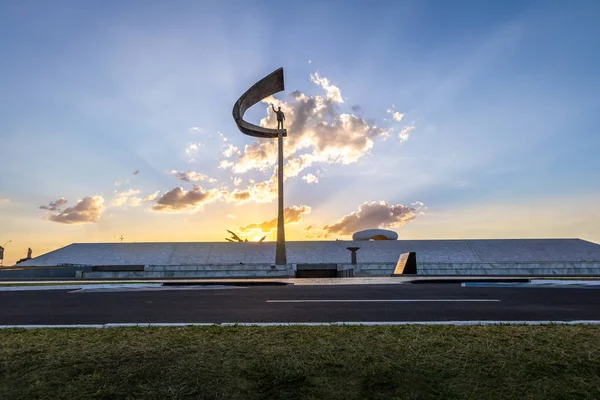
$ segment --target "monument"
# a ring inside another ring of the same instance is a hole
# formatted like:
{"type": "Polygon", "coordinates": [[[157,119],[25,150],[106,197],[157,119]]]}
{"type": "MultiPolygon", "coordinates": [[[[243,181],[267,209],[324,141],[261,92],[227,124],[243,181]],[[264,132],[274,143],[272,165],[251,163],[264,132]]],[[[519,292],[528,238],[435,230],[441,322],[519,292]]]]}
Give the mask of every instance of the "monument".
{"type": "Polygon", "coordinates": [[[27,261],[31,259],[32,259],[32,249],[30,248],[28,248],[27,255],[26,257],[21,259],[16,262],[16,264],[23,263],[21,262],[27,261]]]}
{"type": "Polygon", "coordinates": [[[287,131],[283,127],[283,122],[285,118],[280,106],[278,111],[271,105],[277,116],[278,124],[278,129],[265,128],[249,123],[243,119],[244,113],[252,106],[267,97],[285,89],[283,68],[279,68],[273,72],[257,82],[251,87],[238,99],[233,108],[233,118],[239,130],[246,135],[262,138],[278,138],[278,206],[277,237],[275,261],[276,265],[287,265],[285,241],[284,221],[283,178],[283,137],[287,136],[287,131]]]}

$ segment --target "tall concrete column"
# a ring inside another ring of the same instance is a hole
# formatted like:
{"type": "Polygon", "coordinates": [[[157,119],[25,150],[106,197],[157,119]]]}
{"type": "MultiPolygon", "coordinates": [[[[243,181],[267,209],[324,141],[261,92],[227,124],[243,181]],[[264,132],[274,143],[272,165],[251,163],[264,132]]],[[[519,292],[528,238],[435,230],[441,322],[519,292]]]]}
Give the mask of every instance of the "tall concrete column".
{"type": "Polygon", "coordinates": [[[277,235],[275,265],[287,265],[286,254],[285,240],[284,217],[284,184],[283,161],[283,134],[278,134],[278,212],[277,235]]]}
{"type": "Polygon", "coordinates": [[[232,116],[237,126],[241,132],[247,135],[260,138],[278,139],[278,213],[277,238],[275,260],[276,265],[287,265],[285,241],[284,216],[284,192],[283,185],[284,181],[283,172],[283,138],[287,136],[287,131],[284,129],[274,129],[262,127],[252,124],[244,120],[243,117],[246,110],[263,99],[285,89],[283,68],[279,68],[257,82],[240,97],[233,107],[232,116]]]}

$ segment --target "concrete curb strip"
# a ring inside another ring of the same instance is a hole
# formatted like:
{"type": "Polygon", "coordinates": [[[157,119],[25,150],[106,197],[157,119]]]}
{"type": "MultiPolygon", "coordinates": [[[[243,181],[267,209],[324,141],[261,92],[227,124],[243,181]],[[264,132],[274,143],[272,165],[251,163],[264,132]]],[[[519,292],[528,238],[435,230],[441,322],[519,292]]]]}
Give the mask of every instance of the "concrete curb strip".
{"type": "Polygon", "coordinates": [[[283,322],[257,323],[248,322],[232,323],[118,323],[96,324],[51,325],[0,325],[0,329],[73,329],[92,328],[96,329],[107,328],[146,327],[180,327],[203,326],[226,327],[238,326],[247,327],[295,326],[396,326],[419,325],[442,325],[465,326],[508,325],[600,325],[600,320],[549,321],[494,321],[477,320],[473,321],[399,321],[365,322],[283,322]]]}

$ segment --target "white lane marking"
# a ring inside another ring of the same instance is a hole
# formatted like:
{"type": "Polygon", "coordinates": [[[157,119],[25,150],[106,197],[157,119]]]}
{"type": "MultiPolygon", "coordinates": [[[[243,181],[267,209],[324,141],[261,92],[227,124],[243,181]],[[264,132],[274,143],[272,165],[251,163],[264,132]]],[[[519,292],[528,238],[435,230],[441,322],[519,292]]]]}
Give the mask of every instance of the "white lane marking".
{"type": "Polygon", "coordinates": [[[492,325],[600,325],[600,320],[591,320],[555,321],[549,320],[531,321],[466,320],[468,321],[383,321],[375,322],[367,321],[357,322],[353,321],[341,322],[278,322],[260,323],[244,322],[222,323],[114,323],[104,324],[40,325],[0,325],[0,329],[77,329],[86,328],[97,329],[112,328],[135,327],[179,327],[202,326],[222,327],[241,326],[245,327],[300,326],[384,326],[427,325],[479,326],[492,325]]]}
{"type": "Polygon", "coordinates": [[[266,303],[345,303],[349,302],[354,303],[365,302],[369,303],[370,302],[500,302],[500,299],[344,299],[325,299],[303,300],[296,299],[294,300],[267,300],[266,303]]]}
{"type": "Polygon", "coordinates": [[[566,288],[570,287],[592,289],[600,288],[600,281],[580,280],[532,280],[529,282],[466,282],[461,283],[461,287],[510,287],[531,288],[535,287],[554,288],[566,288]]]}

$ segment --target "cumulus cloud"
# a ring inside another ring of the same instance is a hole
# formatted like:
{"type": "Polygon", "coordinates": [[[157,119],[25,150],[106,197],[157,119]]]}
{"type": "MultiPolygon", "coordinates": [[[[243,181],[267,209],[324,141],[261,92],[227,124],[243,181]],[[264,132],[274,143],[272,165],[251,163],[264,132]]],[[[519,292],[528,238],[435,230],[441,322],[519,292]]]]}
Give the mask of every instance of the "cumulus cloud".
{"type": "Polygon", "coordinates": [[[241,154],[239,148],[232,144],[228,144],[222,154],[226,157],[229,158],[233,156],[234,155],[239,155],[241,154]]]}
{"type": "Polygon", "coordinates": [[[310,173],[308,174],[303,176],[302,179],[308,183],[310,184],[313,183],[317,183],[318,181],[318,177],[310,173]]]}
{"type": "Polygon", "coordinates": [[[80,224],[84,223],[97,222],[103,210],[105,209],[103,196],[88,196],[77,202],[75,206],[66,208],[66,209],[58,214],[51,214],[49,217],[50,220],[55,222],[67,224],[80,224]]]}
{"type": "Polygon", "coordinates": [[[185,152],[188,157],[190,162],[194,161],[193,155],[198,151],[201,146],[201,143],[188,143],[187,148],[186,146],[185,152]]]}
{"type": "Polygon", "coordinates": [[[336,86],[330,84],[328,78],[322,77],[317,72],[311,75],[311,82],[312,82],[322,87],[325,91],[327,95],[327,100],[332,101],[338,103],[344,103],[342,98],[340,89],[336,86]]]}
{"type": "Polygon", "coordinates": [[[229,193],[225,191],[221,193],[228,195],[229,200],[237,202],[244,202],[250,199],[251,195],[249,191],[245,190],[241,191],[237,190],[235,190],[230,193],[229,193]]]}
{"type": "Polygon", "coordinates": [[[303,229],[306,231],[308,231],[312,229],[312,225],[310,225],[306,227],[303,229]]]}
{"type": "Polygon", "coordinates": [[[148,202],[155,201],[158,197],[160,193],[160,191],[157,191],[152,194],[148,195],[144,197],[143,202],[148,202]]]}
{"type": "Polygon", "coordinates": [[[217,166],[217,167],[221,169],[226,169],[231,167],[235,164],[233,162],[226,160],[221,160],[217,166]]]}
{"type": "Polygon", "coordinates": [[[190,171],[184,172],[182,171],[172,170],[171,173],[173,175],[178,179],[185,182],[190,182],[207,181],[213,183],[217,181],[215,178],[211,178],[206,175],[194,171],[190,171]]]}
{"type": "Polygon", "coordinates": [[[399,134],[400,141],[403,142],[409,139],[410,135],[410,134],[415,128],[415,126],[407,125],[402,128],[399,134]]]}
{"type": "Polygon", "coordinates": [[[140,193],[140,190],[136,189],[130,189],[116,194],[111,203],[115,206],[124,206],[122,205],[139,206],[143,200],[141,198],[134,196],[140,193]]]}
{"type": "Polygon", "coordinates": [[[197,133],[201,132],[202,129],[199,127],[194,126],[194,127],[189,128],[188,131],[191,133],[197,133]]]}
{"type": "Polygon", "coordinates": [[[155,205],[151,207],[152,210],[159,211],[189,211],[200,210],[202,205],[211,202],[220,201],[224,201],[232,203],[241,204],[252,201],[259,203],[265,203],[273,201],[277,196],[277,184],[276,175],[274,175],[266,181],[256,182],[250,179],[249,184],[246,188],[236,188],[230,191],[225,188],[218,188],[207,190],[202,189],[200,186],[194,186],[194,190],[186,191],[180,187],[175,188],[167,192],[159,198],[158,192],[150,196],[146,196],[145,201],[152,201],[157,200],[155,205]]]}
{"type": "MultiPolygon", "coordinates": [[[[284,210],[284,220],[286,224],[295,223],[302,221],[303,216],[310,213],[311,209],[309,206],[302,205],[304,206],[296,206],[286,207],[284,210]]],[[[240,231],[244,233],[254,230],[258,230],[264,233],[272,232],[271,231],[277,228],[277,218],[273,218],[273,219],[265,221],[261,223],[256,223],[247,225],[239,228],[240,231]]]]}
{"type": "Polygon", "coordinates": [[[171,190],[162,195],[151,208],[152,210],[162,212],[191,211],[199,209],[205,204],[220,198],[220,193],[218,189],[205,190],[199,186],[195,186],[192,190],[187,191],[181,187],[178,187],[171,190]]]}
{"type": "Polygon", "coordinates": [[[230,192],[223,190],[221,193],[226,200],[230,202],[235,202],[239,204],[251,201],[259,203],[267,203],[272,201],[277,198],[277,176],[275,172],[269,179],[259,182],[255,182],[251,180],[245,189],[239,189],[237,188],[230,192]]]}
{"type": "MultiPolygon", "coordinates": [[[[317,163],[331,164],[335,163],[348,164],[356,162],[373,148],[374,142],[378,137],[390,136],[391,131],[377,126],[351,113],[340,112],[339,106],[343,101],[340,89],[318,74],[312,74],[310,80],[323,90],[324,94],[308,95],[298,91],[291,92],[289,102],[279,100],[271,96],[263,100],[267,104],[271,103],[276,107],[280,106],[286,115],[286,128],[288,132],[285,148],[287,158],[284,170],[286,179],[297,176],[305,169],[317,163]]],[[[219,168],[228,169],[235,173],[245,173],[251,170],[258,170],[264,172],[275,169],[277,157],[277,140],[258,140],[254,143],[246,146],[235,159],[224,159],[219,164],[219,168]]],[[[266,109],[267,116],[260,121],[260,126],[272,128],[277,127],[276,116],[269,105],[266,109]]]]}
{"type": "Polygon", "coordinates": [[[386,112],[391,115],[394,120],[399,122],[402,121],[403,118],[405,114],[397,111],[392,107],[392,108],[387,109],[386,112]]]}
{"type": "Polygon", "coordinates": [[[366,202],[359,206],[359,210],[343,217],[342,219],[333,224],[324,226],[323,230],[326,238],[329,235],[350,235],[357,231],[372,228],[385,228],[398,227],[403,225],[407,222],[416,218],[416,215],[424,204],[420,202],[413,203],[411,206],[405,206],[401,204],[390,205],[384,201],[378,202],[366,202]]]}
{"type": "Polygon", "coordinates": [[[232,179],[234,186],[240,186],[242,182],[242,179],[238,177],[236,177],[232,178],[232,179]]]}
{"type": "MultiPolygon", "coordinates": [[[[51,211],[57,211],[65,205],[66,205],[67,201],[64,197],[61,197],[61,198],[55,201],[51,202],[47,205],[43,205],[39,207],[41,209],[51,211]]],[[[0,202],[2,202],[1,200],[0,198],[0,202]]]]}

